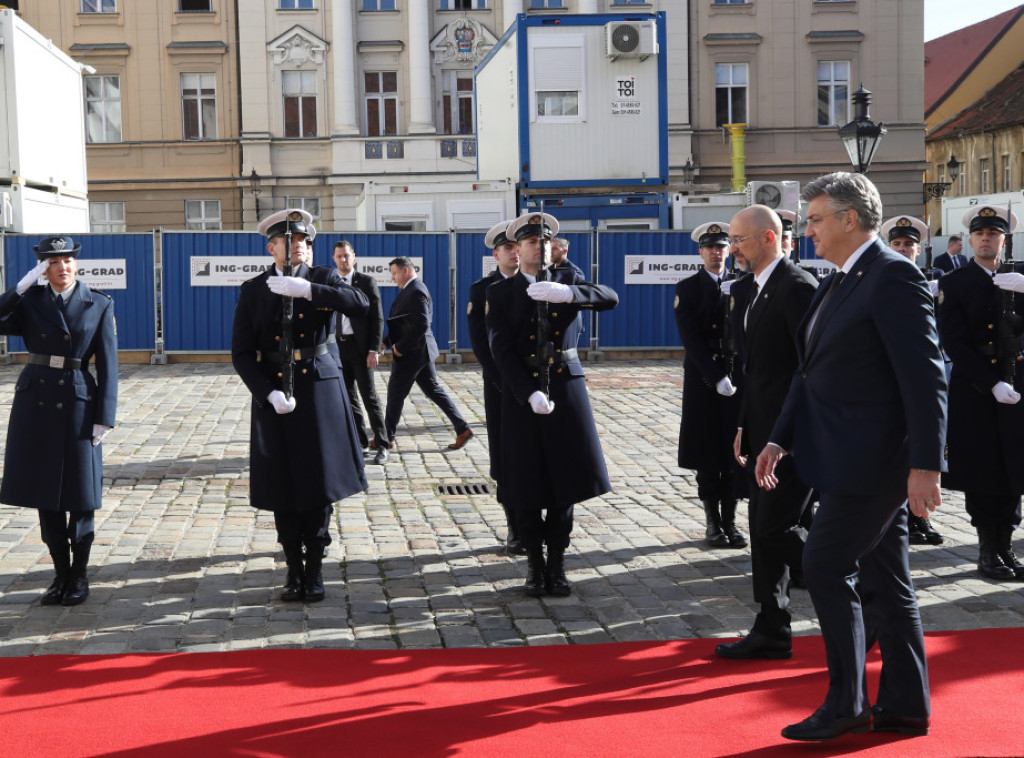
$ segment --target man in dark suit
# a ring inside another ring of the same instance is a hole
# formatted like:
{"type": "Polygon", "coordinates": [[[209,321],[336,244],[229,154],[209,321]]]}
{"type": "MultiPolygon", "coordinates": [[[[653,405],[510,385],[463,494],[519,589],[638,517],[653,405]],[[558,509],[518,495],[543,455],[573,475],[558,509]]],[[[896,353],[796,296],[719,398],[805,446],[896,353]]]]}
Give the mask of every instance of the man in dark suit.
{"type": "Polygon", "coordinates": [[[470,286],[467,319],[471,344],[474,354],[481,365],[484,383],[484,403],[491,477],[496,484],[496,498],[506,514],[508,533],[505,549],[509,555],[525,555],[514,516],[504,496],[502,485],[503,478],[501,448],[501,375],[491,353],[485,318],[487,288],[492,284],[513,276],[517,273],[519,264],[518,245],[506,236],[509,220],[504,220],[492,227],[485,236],[484,244],[492,250],[497,266],[491,273],[475,282],[470,286]]]}
{"type": "Polygon", "coordinates": [[[388,320],[388,329],[383,344],[392,349],[394,360],[388,385],[385,421],[389,448],[394,445],[395,433],[405,400],[415,383],[431,401],[435,403],[454,425],[456,440],[447,447],[452,450],[461,449],[472,436],[473,432],[437,379],[434,363],[439,354],[431,325],[433,312],[431,296],[424,283],[417,276],[411,259],[403,256],[389,261],[392,279],[401,290],[392,304],[388,320]]]}
{"type": "Polygon", "coordinates": [[[821,284],[798,332],[798,366],[782,411],[755,466],[758,485],[769,489],[778,484],[777,465],[784,454],[792,453],[800,478],[820,492],[820,504],[804,549],[805,579],[820,622],[831,682],[823,704],[810,717],[781,731],[785,739],[820,741],[870,729],[923,736],[929,729],[930,701],[922,625],[909,569],[906,510],[922,517],[940,504],[939,473],[943,460],[946,420],[946,386],[930,293],[924,276],[908,259],[886,248],[877,237],[883,211],[877,188],[864,175],[841,172],[821,176],[806,186],[801,197],[808,203],[806,234],[819,254],[839,269],[821,284]],[[866,687],[865,661],[867,641],[861,605],[868,597],[882,659],[881,680],[875,706],[871,708],[866,687]]]}
{"type": "Polygon", "coordinates": [[[797,363],[797,331],[818,286],[814,276],[792,262],[782,251],[782,221],[775,212],[763,205],[754,205],[734,216],[729,229],[735,255],[744,259],[754,278],[740,287],[739,297],[734,293],[733,334],[742,343],[744,393],[738,415],[732,450],[736,460],[747,468],[750,483],[749,502],[753,596],[760,607],[749,635],[736,642],[717,645],[716,654],[727,658],[789,658],[792,654],[791,616],[789,608],[792,571],[799,573],[807,531],[801,522],[811,499],[811,490],[797,474],[791,458],[779,462],[779,487],[769,491],[759,489],[753,479],[753,460],[748,456],[764,447],[781,410],[797,363]]]}
{"type": "Polygon", "coordinates": [[[958,235],[954,235],[949,238],[947,247],[947,251],[935,257],[933,261],[933,267],[940,270],[945,273],[964,267],[969,261],[966,255],[961,252],[963,246],[961,237],[958,235]]]}
{"type": "Polygon", "coordinates": [[[551,268],[556,269],[569,268],[578,276],[585,279],[584,273],[580,267],[568,259],[569,245],[569,240],[563,237],[555,237],[551,243],[551,268]]]}
{"type": "Polygon", "coordinates": [[[739,396],[734,378],[739,375],[740,367],[734,361],[726,321],[727,300],[721,291],[728,248],[729,225],[721,222],[708,222],[694,229],[690,237],[696,242],[704,264],[701,270],[677,283],[674,302],[676,324],[685,351],[683,392],[677,461],[679,467],[694,470],[698,495],[705,513],[705,540],[709,547],[744,547],[748,542],[735,525],[737,497],[743,491],[740,473],[732,455],[732,439],[735,433],[739,396]]]}
{"type": "Polygon", "coordinates": [[[305,265],[310,240],[315,234],[310,213],[290,208],[263,219],[257,230],[268,237],[266,249],[275,261],[265,272],[243,283],[235,310],[232,339],[232,361],[235,369],[252,394],[250,454],[251,505],[258,509],[272,511],[288,569],[282,600],[319,602],[325,598],[321,559],[331,540],[329,529],[334,502],[367,489],[362,458],[333,340],[335,310],[354,318],[366,314],[368,299],[359,291],[343,283],[334,267],[305,265]],[[294,363],[294,386],[290,397],[283,381],[285,363],[294,363]],[[291,298],[293,315],[290,329],[282,320],[285,298],[291,298]],[[291,277],[282,274],[289,259],[294,268],[291,277]]]}
{"type": "Polygon", "coordinates": [[[1020,394],[1024,391],[1024,362],[1021,357],[1024,305],[1024,264],[1017,264],[1014,271],[999,271],[1007,236],[1016,227],[1016,216],[1005,209],[986,206],[969,210],[963,219],[975,257],[971,263],[944,276],[939,280],[938,317],[942,343],[953,362],[949,394],[948,473],[942,478],[945,488],[964,491],[966,509],[979,536],[978,571],[993,580],[1024,580],[1024,568],[1012,549],[1012,534],[1021,521],[1021,496],[1024,491],[1024,409],[1020,394]]]}
{"type": "Polygon", "coordinates": [[[550,239],[557,231],[557,220],[549,214],[527,213],[513,221],[507,231],[520,245],[520,273],[491,285],[486,292],[486,321],[492,354],[502,378],[502,424],[503,492],[514,514],[528,559],[529,571],[523,590],[529,596],[572,594],[564,569],[564,554],[570,542],[574,504],[610,491],[610,484],[576,347],[580,329],[577,315],[581,309],[607,310],[617,305],[618,297],[612,289],[563,274],[559,279],[536,281],[550,249],[550,239]],[[537,342],[538,318],[547,323],[550,346],[548,395],[543,391],[540,368],[544,359],[537,342]]]}
{"type": "Polygon", "coordinates": [[[383,410],[374,385],[373,372],[378,365],[383,326],[383,315],[379,288],[372,277],[354,270],[356,254],[350,242],[342,240],[334,244],[333,257],[338,272],[344,282],[362,292],[368,300],[369,308],[365,316],[350,317],[339,312],[336,327],[336,336],[346,390],[349,397],[361,446],[365,449],[370,445],[365,429],[364,416],[356,391],[357,385],[373,433],[376,450],[374,464],[383,465],[388,459],[387,433],[385,429],[383,410]]]}

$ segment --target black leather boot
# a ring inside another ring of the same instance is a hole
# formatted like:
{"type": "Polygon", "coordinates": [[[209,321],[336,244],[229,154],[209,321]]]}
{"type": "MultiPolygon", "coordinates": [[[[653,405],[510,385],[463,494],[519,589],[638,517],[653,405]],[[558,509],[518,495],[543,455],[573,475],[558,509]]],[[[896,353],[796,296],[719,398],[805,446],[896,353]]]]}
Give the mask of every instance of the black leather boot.
{"type": "Polygon", "coordinates": [[[526,555],[527,551],[520,539],[514,516],[508,505],[501,504],[506,516],[508,535],[505,546],[505,552],[509,555],[526,555]]]}
{"type": "Polygon", "coordinates": [[[71,545],[72,561],[68,584],[61,602],[62,606],[73,606],[83,603],[89,595],[89,586],[87,576],[87,569],[91,548],[91,544],[75,544],[71,545]]]}
{"type": "Polygon", "coordinates": [[[563,597],[571,595],[573,589],[566,576],[564,568],[564,548],[554,548],[549,546],[545,576],[545,587],[548,594],[563,597]]]}
{"type": "Polygon", "coordinates": [[[735,524],[736,500],[724,501],[721,504],[721,509],[722,529],[728,540],[729,546],[737,548],[744,547],[748,544],[746,538],[738,529],[735,524]]]}
{"type": "Polygon", "coordinates": [[[703,505],[706,518],[706,542],[711,547],[729,547],[729,539],[722,528],[722,519],[719,510],[718,502],[714,500],[701,500],[703,505]]]}
{"type": "Polygon", "coordinates": [[[50,548],[50,552],[55,568],[55,576],[50,586],[42,596],[40,601],[41,605],[60,605],[67,590],[70,577],[71,563],[69,545],[64,545],[58,548],[50,548]]]}
{"type": "Polygon", "coordinates": [[[281,600],[290,602],[303,600],[304,592],[303,546],[299,543],[291,543],[283,546],[287,568],[287,575],[281,596],[281,600]]]}
{"type": "Polygon", "coordinates": [[[1012,571],[1015,579],[1020,580],[1024,580],[1024,566],[1015,555],[1012,544],[1012,535],[1013,531],[1012,527],[1004,526],[999,528],[998,534],[999,538],[997,549],[998,554],[1003,563],[1012,571]]]}
{"type": "Polygon", "coordinates": [[[1013,570],[1004,563],[998,552],[997,536],[992,528],[979,526],[977,529],[979,537],[979,550],[978,569],[980,574],[984,577],[1000,581],[1011,580],[1015,578],[1013,570]]]}
{"type": "Polygon", "coordinates": [[[543,549],[543,545],[527,549],[528,569],[528,575],[523,588],[525,594],[532,597],[539,597],[544,595],[546,591],[546,570],[543,549]]]}
{"type": "Polygon", "coordinates": [[[319,602],[325,598],[325,590],[322,572],[323,551],[320,545],[307,545],[307,551],[305,563],[304,582],[304,594],[306,602],[319,602]]]}

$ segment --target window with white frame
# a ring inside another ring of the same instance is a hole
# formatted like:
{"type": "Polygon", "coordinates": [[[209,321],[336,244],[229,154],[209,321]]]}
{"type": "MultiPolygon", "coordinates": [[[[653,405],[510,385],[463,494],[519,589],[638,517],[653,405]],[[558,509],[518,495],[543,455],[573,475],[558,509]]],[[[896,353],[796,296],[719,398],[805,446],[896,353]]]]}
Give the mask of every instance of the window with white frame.
{"type": "Polygon", "coordinates": [[[312,217],[312,222],[315,227],[319,229],[321,216],[320,209],[320,199],[315,197],[287,196],[285,207],[289,209],[299,209],[307,211],[312,217]]]}
{"type": "Polygon", "coordinates": [[[725,124],[747,123],[748,103],[748,82],[749,78],[748,63],[716,63],[715,68],[716,83],[715,88],[716,116],[716,127],[725,124]]]}
{"type": "Polygon", "coordinates": [[[113,13],[117,13],[116,0],[80,0],[80,12],[84,14],[113,13]]]}
{"type": "Polygon", "coordinates": [[[613,5],[648,4],[651,0],[613,0],[613,5]]]}
{"type": "Polygon", "coordinates": [[[532,93],[534,98],[533,119],[538,122],[579,122],[585,120],[586,108],[584,50],[583,36],[551,34],[536,38],[532,49],[533,63],[530,74],[532,79],[532,93]]]}
{"type": "Polygon", "coordinates": [[[181,75],[182,110],[183,124],[183,139],[188,140],[217,139],[216,84],[216,76],[211,73],[189,73],[181,75]]]}
{"type": "Polygon", "coordinates": [[[1009,154],[1003,154],[1001,157],[1001,189],[1003,192],[1007,192],[1011,190],[1011,173],[1010,158],[1009,154]]]}
{"type": "Polygon", "coordinates": [[[979,191],[982,193],[988,193],[992,191],[991,172],[991,162],[989,158],[981,158],[979,161],[979,180],[980,178],[979,191]]]}
{"type": "Polygon", "coordinates": [[[849,122],[848,111],[850,72],[850,61],[818,61],[817,88],[817,125],[822,126],[838,126],[849,122]]]}
{"type": "Polygon", "coordinates": [[[283,10],[308,9],[313,9],[314,7],[313,0],[279,0],[279,9],[283,10]]]}
{"type": "Polygon", "coordinates": [[[486,9],[486,0],[440,0],[439,9],[442,10],[482,10],[486,9]]]}
{"type": "Polygon", "coordinates": [[[116,143],[122,140],[121,102],[120,95],[120,78],[116,75],[96,75],[84,77],[86,120],[86,134],[88,143],[116,143]]]}
{"type": "Polygon", "coordinates": [[[221,204],[219,200],[185,200],[185,229],[190,230],[221,230],[221,204]]]}
{"type": "Polygon", "coordinates": [[[958,195],[966,195],[967,191],[967,161],[961,164],[958,180],[958,195]]]}
{"type": "Polygon", "coordinates": [[[95,233],[122,233],[126,231],[125,214],[125,202],[89,202],[90,220],[90,232],[95,233]]]}
{"type": "Polygon", "coordinates": [[[366,136],[383,136],[396,135],[398,131],[398,97],[397,72],[364,72],[364,81],[366,116],[366,136]]]}
{"type": "Polygon", "coordinates": [[[472,71],[442,71],[443,89],[442,99],[443,107],[443,122],[444,134],[450,135],[455,134],[466,135],[474,133],[474,100],[472,71]]]}
{"type": "Polygon", "coordinates": [[[396,10],[396,0],[362,0],[362,4],[361,9],[364,11],[379,11],[396,10]]]}
{"type": "Polygon", "coordinates": [[[282,85],[284,101],[284,128],[286,137],[317,137],[317,110],[316,73],[312,71],[283,71],[282,76],[282,85]]]}
{"type": "Polygon", "coordinates": [[[945,183],[946,171],[946,167],[944,163],[936,164],[936,170],[937,182],[941,183],[945,183]]]}
{"type": "Polygon", "coordinates": [[[539,9],[562,8],[563,4],[562,0],[531,0],[530,5],[530,9],[539,9]]]}
{"type": "Polygon", "coordinates": [[[427,218],[414,218],[386,217],[382,219],[383,221],[384,231],[399,232],[423,232],[427,231],[427,218]]]}

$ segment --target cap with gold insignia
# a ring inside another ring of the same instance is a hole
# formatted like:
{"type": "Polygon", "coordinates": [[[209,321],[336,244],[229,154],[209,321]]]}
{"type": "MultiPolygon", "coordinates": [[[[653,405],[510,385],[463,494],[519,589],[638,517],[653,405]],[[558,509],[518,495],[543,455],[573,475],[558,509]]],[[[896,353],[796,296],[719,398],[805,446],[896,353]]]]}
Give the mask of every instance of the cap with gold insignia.
{"type": "Polygon", "coordinates": [[[713,221],[701,225],[695,228],[691,234],[691,239],[702,247],[719,246],[728,246],[729,228],[729,224],[721,222],[713,221]]]}
{"type": "Polygon", "coordinates": [[[82,247],[80,243],[75,243],[71,237],[64,235],[44,238],[39,244],[33,247],[33,251],[41,262],[44,258],[63,256],[77,257],[82,247]]]}
{"type": "Polygon", "coordinates": [[[794,211],[786,210],[778,210],[777,212],[782,222],[782,234],[792,236],[794,232],[794,228],[798,220],[798,215],[794,211]]]}
{"type": "Polygon", "coordinates": [[[507,230],[512,221],[504,220],[493,226],[486,234],[484,240],[485,246],[489,249],[494,250],[509,242],[515,242],[507,236],[507,230]]]}
{"type": "Polygon", "coordinates": [[[305,210],[292,208],[279,211],[265,218],[257,227],[257,232],[270,238],[286,234],[289,230],[293,233],[304,234],[309,242],[316,237],[316,230],[313,224],[312,215],[305,210]]]}
{"type": "Polygon", "coordinates": [[[885,221],[881,227],[880,233],[886,240],[891,241],[898,238],[907,238],[915,242],[920,242],[922,238],[927,236],[928,230],[927,225],[920,219],[908,216],[896,216],[885,221]]]}
{"type": "Polygon", "coordinates": [[[971,232],[984,228],[991,229],[1004,234],[1015,230],[1017,223],[1017,217],[1006,208],[995,207],[986,205],[976,208],[972,208],[965,213],[962,220],[963,225],[971,232]]]}
{"type": "Polygon", "coordinates": [[[534,211],[525,213],[513,220],[508,226],[506,235],[517,242],[532,236],[541,236],[549,239],[557,235],[559,224],[556,218],[549,214],[534,211]]]}

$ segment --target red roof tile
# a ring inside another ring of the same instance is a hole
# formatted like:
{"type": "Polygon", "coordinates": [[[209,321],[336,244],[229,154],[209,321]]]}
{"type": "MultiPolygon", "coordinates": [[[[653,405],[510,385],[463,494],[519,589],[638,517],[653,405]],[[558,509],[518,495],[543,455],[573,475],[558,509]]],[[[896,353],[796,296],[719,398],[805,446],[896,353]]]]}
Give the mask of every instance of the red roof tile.
{"type": "Polygon", "coordinates": [[[968,107],[942,124],[927,136],[927,141],[938,140],[955,135],[962,128],[966,134],[979,132],[985,129],[995,130],[1007,126],[1024,123],[1024,64],[1015,70],[968,107]]]}

